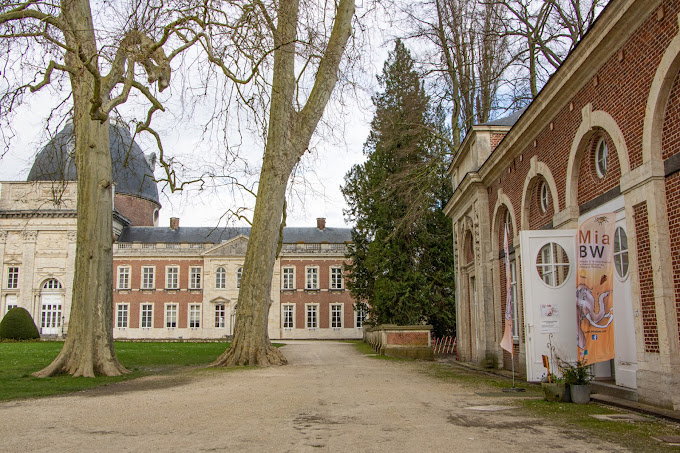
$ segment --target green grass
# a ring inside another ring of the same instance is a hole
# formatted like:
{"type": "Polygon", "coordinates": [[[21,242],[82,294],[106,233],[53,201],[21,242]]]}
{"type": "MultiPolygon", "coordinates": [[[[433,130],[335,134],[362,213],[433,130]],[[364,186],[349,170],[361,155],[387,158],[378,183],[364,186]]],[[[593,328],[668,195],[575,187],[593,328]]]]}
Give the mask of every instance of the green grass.
{"type": "Polygon", "coordinates": [[[610,421],[594,419],[591,415],[604,414],[619,414],[623,411],[593,403],[586,405],[580,405],[569,403],[548,402],[544,400],[540,386],[516,380],[516,387],[526,388],[526,392],[519,394],[503,394],[500,389],[512,386],[510,380],[487,373],[439,364],[433,364],[425,369],[425,373],[436,378],[458,383],[479,395],[500,396],[516,395],[521,397],[508,399],[525,415],[551,423],[560,425],[565,432],[569,432],[580,438],[586,437],[601,440],[619,445],[635,452],[651,452],[680,451],[678,447],[669,446],[651,438],[661,436],[680,436],[680,426],[650,416],[644,421],[610,421]]]}
{"type": "Polygon", "coordinates": [[[204,366],[213,361],[228,347],[229,343],[170,343],[166,342],[152,343],[116,342],[115,347],[117,355],[121,363],[133,373],[116,377],[74,378],[68,375],[58,376],[51,378],[36,378],[30,375],[50,364],[62,348],[63,342],[21,342],[19,343],[0,343],[0,400],[42,397],[73,392],[131,379],[150,374],[167,374],[191,367],[204,366]]]}

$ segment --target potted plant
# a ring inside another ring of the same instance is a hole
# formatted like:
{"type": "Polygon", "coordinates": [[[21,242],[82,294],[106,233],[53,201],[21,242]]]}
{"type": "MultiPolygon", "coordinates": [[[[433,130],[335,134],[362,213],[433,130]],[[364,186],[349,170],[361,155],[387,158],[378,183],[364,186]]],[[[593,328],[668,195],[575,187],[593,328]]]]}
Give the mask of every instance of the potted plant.
{"type": "Polygon", "coordinates": [[[588,366],[579,360],[574,364],[562,360],[560,364],[565,383],[569,386],[571,401],[578,404],[588,404],[590,400],[590,395],[591,391],[590,382],[593,377],[588,366]]]}
{"type": "Polygon", "coordinates": [[[569,402],[569,390],[563,378],[558,377],[552,373],[548,373],[541,383],[542,388],[546,401],[551,402],[569,402]]]}

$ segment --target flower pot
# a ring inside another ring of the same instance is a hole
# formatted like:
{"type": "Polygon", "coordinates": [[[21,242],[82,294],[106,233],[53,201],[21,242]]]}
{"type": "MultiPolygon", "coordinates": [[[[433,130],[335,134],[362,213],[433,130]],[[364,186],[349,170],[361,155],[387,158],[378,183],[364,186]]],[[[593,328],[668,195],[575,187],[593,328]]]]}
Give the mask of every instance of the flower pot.
{"type": "Polygon", "coordinates": [[[571,401],[577,404],[587,404],[590,402],[590,398],[591,388],[589,384],[579,385],[572,384],[568,387],[570,387],[571,401]]]}
{"type": "Polygon", "coordinates": [[[557,401],[558,402],[564,401],[565,396],[567,389],[565,383],[541,383],[542,387],[546,401],[553,402],[557,401]]]}

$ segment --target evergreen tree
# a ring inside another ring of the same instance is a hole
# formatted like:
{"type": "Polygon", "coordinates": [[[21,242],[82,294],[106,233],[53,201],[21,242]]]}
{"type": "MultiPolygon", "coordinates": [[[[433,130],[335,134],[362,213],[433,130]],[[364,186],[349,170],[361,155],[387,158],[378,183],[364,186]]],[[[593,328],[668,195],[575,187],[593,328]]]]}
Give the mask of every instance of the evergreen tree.
{"type": "Polygon", "coordinates": [[[432,111],[410,53],[401,41],[397,41],[378,80],[383,91],[372,98],[377,110],[371,124],[372,129],[364,147],[367,162],[355,166],[347,173],[342,191],[349,207],[345,212],[347,218],[357,224],[352,232],[353,244],[348,255],[348,286],[359,305],[369,305],[369,320],[377,323],[408,324],[432,323],[437,334],[452,333],[455,326],[454,282],[451,226],[442,209],[451,195],[451,187],[446,177],[446,149],[433,131],[445,134],[444,117],[438,111],[432,111]]]}

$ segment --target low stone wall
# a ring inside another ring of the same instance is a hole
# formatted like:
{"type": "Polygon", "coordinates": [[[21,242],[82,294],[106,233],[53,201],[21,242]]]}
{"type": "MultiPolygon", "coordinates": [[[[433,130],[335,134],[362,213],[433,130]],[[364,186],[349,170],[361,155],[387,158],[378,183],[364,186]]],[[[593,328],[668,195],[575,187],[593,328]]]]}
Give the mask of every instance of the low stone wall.
{"type": "Polygon", "coordinates": [[[363,341],[371,345],[375,351],[381,355],[393,357],[421,359],[430,360],[434,359],[431,336],[431,325],[399,326],[386,324],[372,327],[364,326],[363,341]]]}

